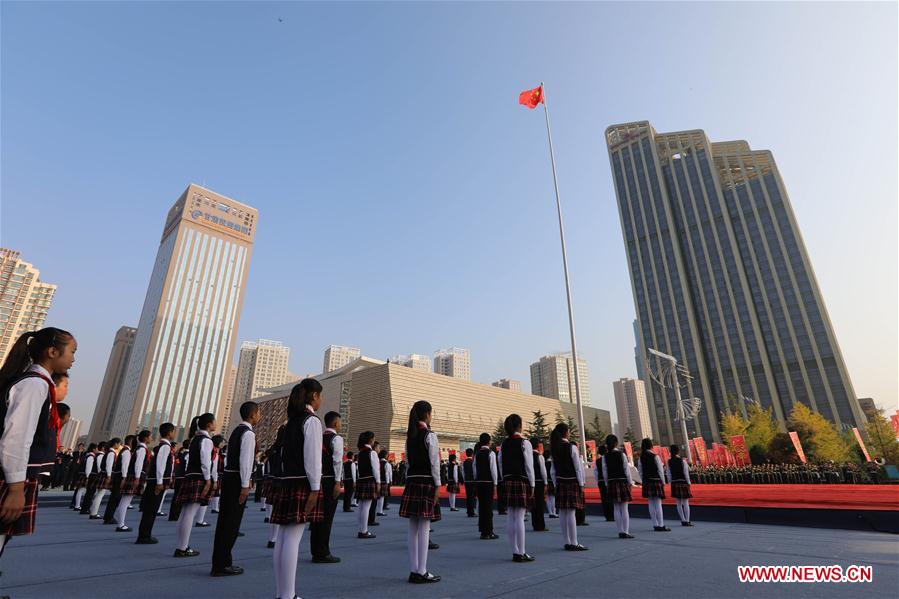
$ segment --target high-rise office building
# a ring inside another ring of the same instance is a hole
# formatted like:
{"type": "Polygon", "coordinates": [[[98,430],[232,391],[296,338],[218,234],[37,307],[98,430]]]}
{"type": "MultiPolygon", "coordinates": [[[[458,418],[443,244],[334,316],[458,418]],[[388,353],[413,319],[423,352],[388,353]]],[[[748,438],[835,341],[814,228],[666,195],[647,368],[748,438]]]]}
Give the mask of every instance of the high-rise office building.
{"type": "Polygon", "coordinates": [[[10,348],[23,333],[43,328],[46,317],[56,290],[57,286],[39,280],[40,271],[31,264],[22,260],[20,252],[0,247],[0,364],[2,364],[10,348]]]}
{"type": "Polygon", "coordinates": [[[124,383],[137,329],[129,326],[122,326],[117,330],[110,353],[88,434],[89,438],[97,440],[107,440],[113,436],[114,419],[124,383]]]}
{"type": "Polygon", "coordinates": [[[471,381],[470,352],[468,349],[453,347],[447,349],[437,350],[434,355],[433,367],[435,373],[468,381],[471,381]]]}
{"type": "Polygon", "coordinates": [[[521,382],[517,380],[507,379],[504,378],[492,383],[492,386],[507,389],[518,392],[521,392],[521,382]]]}
{"type": "Polygon", "coordinates": [[[60,448],[63,450],[72,449],[74,450],[77,446],[77,441],[80,435],[82,420],[71,418],[62,428],[59,434],[60,448]]]}
{"type": "Polygon", "coordinates": [[[361,350],[357,348],[345,346],[331,345],[324,351],[324,356],[323,373],[328,373],[343,367],[361,356],[361,350]]]}
{"type": "MultiPolygon", "coordinates": [[[[658,134],[647,121],[609,126],[606,135],[640,331],[644,346],[675,356],[691,373],[683,396],[701,398],[699,417],[688,422],[689,434],[720,442],[718,415],[746,396],[771,409],[778,421],[783,424],[795,402],[802,402],[840,426],[861,426],[865,419],[858,404],[780,173],[769,150],[751,150],[747,141],[710,142],[702,130],[658,134]]],[[[674,418],[676,411],[674,392],[650,384],[651,416],[660,443],[683,442],[674,418]]]]}
{"type": "Polygon", "coordinates": [[[263,390],[290,382],[288,378],[288,363],[290,352],[290,348],[277,341],[260,339],[254,342],[245,342],[241,344],[239,361],[237,370],[233,401],[238,407],[242,403],[253,399],[263,394],[263,390]]]}
{"type": "Polygon", "coordinates": [[[647,354],[645,347],[643,347],[643,342],[639,332],[639,328],[637,320],[633,320],[633,329],[635,342],[634,351],[635,362],[638,380],[647,381],[645,369],[645,361],[647,354]]]}
{"type": "Polygon", "coordinates": [[[648,437],[652,437],[652,430],[645,390],[644,381],[627,378],[623,378],[613,382],[613,387],[619,427],[623,434],[630,432],[631,440],[639,441],[648,437]]]}
{"type": "MultiPolygon", "coordinates": [[[[531,394],[557,399],[564,402],[576,403],[576,395],[574,371],[574,363],[569,352],[543,356],[530,366],[531,384],[531,394]]],[[[578,367],[580,383],[581,405],[586,406],[590,405],[590,391],[587,364],[584,359],[578,358],[578,367]]]]}
{"type": "Polygon", "coordinates": [[[257,210],[192,183],[172,207],[166,220],[141,315],[123,392],[116,413],[113,433],[124,434],[142,428],[155,429],[163,420],[187,428],[193,416],[207,412],[214,412],[220,421],[226,375],[232,359],[258,216],[257,210]]]}
{"type": "MultiPolygon", "coordinates": [[[[226,383],[225,387],[226,391],[222,401],[223,405],[221,412],[222,414],[222,421],[218,430],[225,431],[229,431],[232,417],[232,410],[234,401],[237,373],[237,367],[232,364],[228,370],[226,383]]],[[[238,407],[238,418],[239,416],[239,405],[238,407]]]]}
{"type": "Polygon", "coordinates": [[[390,358],[389,362],[392,363],[411,368],[431,372],[432,363],[430,357],[426,355],[416,354],[410,354],[408,355],[401,355],[390,358]]]}

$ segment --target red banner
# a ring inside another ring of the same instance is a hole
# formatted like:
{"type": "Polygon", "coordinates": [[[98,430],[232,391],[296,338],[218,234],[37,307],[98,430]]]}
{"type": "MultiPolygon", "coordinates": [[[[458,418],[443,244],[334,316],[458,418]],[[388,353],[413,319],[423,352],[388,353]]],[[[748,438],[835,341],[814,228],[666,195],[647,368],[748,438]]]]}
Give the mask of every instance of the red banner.
{"type": "Polygon", "coordinates": [[[709,459],[707,450],[704,439],[701,437],[697,437],[693,439],[696,450],[699,460],[700,464],[705,467],[709,465],[709,459]]]}
{"type": "Polygon", "coordinates": [[[633,454],[632,445],[630,441],[625,441],[624,445],[626,454],[630,462],[633,464],[633,454]]]}
{"type": "Polygon", "coordinates": [[[394,462],[396,457],[395,452],[389,452],[387,458],[389,462],[394,462]]]}
{"type": "Polygon", "coordinates": [[[713,441],[712,445],[711,456],[711,460],[714,465],[718,466],[722,465],[721,458],[721,453],[719,448],[719,444],[713,441]]]}
{"type": "Polygon", "coordinates": [[[689,439],[687,444],[689,453],[691,457],[691,465],[695,465],[698,461],[698,457],[697,453],[693,439],[689,439]]]}
{"type": "Polygon", "coordinates": [[[661,449],[661,457],[663,461],[663,465],[667,465],[668,461],[670,458],[670,452],[668,447],[666,446],[662,446],[661,449]]]}
{"type": "Polygon", "coordinates": [[[863,440],[857,427],[853,427],[853,431],[858,442],[861,448],[867,462],[870,462],[871,460],[870,456],[867,450],[863,440]]]}
{"type": "Polygon", "coordinates": [[[739,435],[737,436],[732,436],[730,439],[731,446],[736,462],[740,466],[745,466],[750,464],[751,462],[747,449],[744,436],[739,435]]]}
{"type": "Polygon", "coordinates": [[[789,432],[789,435],[793,443],[795,449],[802,463],[806,463],[807,461],[799,439],[798,433],[794,432],[789,432]]]}
{"type": "Polygon", "coordinates": [[[890,417],[892,426],[898,437],[899,435],[899,411],[898,409],[896,414],[890,417]]]}

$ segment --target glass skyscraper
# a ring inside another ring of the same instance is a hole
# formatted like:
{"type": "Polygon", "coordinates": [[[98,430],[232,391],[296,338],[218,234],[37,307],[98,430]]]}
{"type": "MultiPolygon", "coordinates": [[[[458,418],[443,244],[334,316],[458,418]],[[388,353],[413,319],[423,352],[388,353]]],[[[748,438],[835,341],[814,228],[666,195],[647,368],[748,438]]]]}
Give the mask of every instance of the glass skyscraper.
{"type": "Polygon", "coordinates": [[[153,429],[167,420],[186,429],[192,417],[207,412],[215,413],[220,424],[223,416],[225,385],[235,347],[237,329],[258,215],[255,209],[196,185],[191,184],[169,211],[144,303],[121,396],[116,411],[114,434],[127,434],[143,428],[153,429]]]}
{"type": "MultiPolygon", "coordinates": [[[[658,134],[647,121],[609,126],[606,135],[637,314],[638,334],[644,348],[652,348],[677,357],[693,377],[682,391],[684,397],[700,397],[702,407],[697,418],[688,422],[690,436],[699,435],[710,441],[721,441],[718,423],[721,412],[745,409],[746,398],[771,408],[782,427],[795,402],[802,402],[841,427],[863,425],[864,419],[856,398],[782,180],[770,150],[751,150],[746,141],[710,142],[702,130],[658,134]]],[[[648,383],[654,437],[661,443],[681,442],[673,392],[648,383]]]]}

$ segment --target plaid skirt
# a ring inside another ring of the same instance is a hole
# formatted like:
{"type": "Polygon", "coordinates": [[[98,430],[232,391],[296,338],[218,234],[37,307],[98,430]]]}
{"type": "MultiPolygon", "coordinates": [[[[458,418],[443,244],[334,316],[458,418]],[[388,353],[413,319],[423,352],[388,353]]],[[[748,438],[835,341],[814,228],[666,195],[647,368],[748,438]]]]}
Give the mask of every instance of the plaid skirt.
{"type": "Polygon", "coordinates": [[[357,481],[355,487],[355,495],[358,500],[363,500],[376,499],[378,496],[378,487],[373,478],[361,481],[357,481]]]}
{"type": "Polygon", "coordinates": [[[436,487],[431,477],[417,477],[408,479],[404,488],[399,514],[401,517],[427,519],[433,522],[439,521],[441,517],[439,502],[434,501],[436,487]]]}
{"type": "Polygon", "coordinates": [[[671,497],[678,499],[687,499],[692,498],[691,485],[685,481],[673,481],[671,484],[671,497]]]}
{"type": "Polygon", "coordinates": [[[615,479],[608,482],[608,499],[614,503],[627,503],[632,501],[630,486],[626,479],[615,479]]]}
{"type": "Polygon", "coordinates": [[[576,479],[557,479],[556,498],[555,503],[556,509],[584,509],[585,505],[585,498],[583,489],[576,479]]]}
{"type": "Polygon", "coordinates": [[[446,489],[447,493],[454,494],[458,494],[460,491],[460,486],[458,482],[450,482],[446,484],[446,489]]]}
{"type": "Polygon", "coordinates": [[[321,522],[324,518],[323,493],[318,492],[314,508],[309,515],[304,513],[305,505],[311,492],[308,481],[304,479],[286,479],[276,481],[271,485],[272,495],[272,511],[269,523],[283,525],[321,522]]]}
{"type": "Polygon", "coordinates": [[[505,500],[507,507],[523,508],[530,509],[532,502],[532,497],[528,498],[529,486],[528,482],[520,480],[513,480],[505,480],[501,490],[504,501],[505,500]]]}
{"type": "Polygon", "coordinates": [[[546,486],[546,494],[549,496],[554,496],[555,494],[555,487],[552,481],[547,481],[546,486]]]}
{"type": "Polygon", "coordinates": [[[217,479],[213,483],[213,488],[211,496],[214,497],[220,497],[222,480],[222,475],[220,472],[217,479]]]}
{"type": "MultiPolygon", "coordinates": [[[[14,521],[8,524],[0,524],[0,535],[13,536],[31,535],[34,532],[37,509],[38,491],[38,480],[24,480],[24,507],[19,517],[14,521]]],[[[8,495],[9,489],[1,472],[0,474],[0,506],[4,503],[8,495]]]]}
{"type": "Polygon", "coordinates": [[[137,479],[131,476],[129,476],[122,481],[120,492],[123,495],[140,495],[144,492],[145,480],[142,478],[137,479]]]}
{"type": "Polygon", "coordinates": [[[82,488],[87,486],[87,475],[82,471],[78,473],[73,482],[74,489],[82,488]]]}
{"type": "Polygon", "coordinates": [[[114,476],[105,476],[101,484],[100,488],[111,491],[114,487],[117,481],[121,481],[122,480],[120,476],[112,475],[114,476]]]}
{"type": "Polygon", "coordinates": [[[381,483],[379,491],[379,497],[388,497],[389,493],[390,485],[386,483],[381,483]]]}
{"type": "Polygon", "coordinates": [[[87,481],[86,486],[88,493],[92,492],[96,492],[100,488],[102,481],[100,476],[105,476],[98,473],[91,473],[88,477],[87,481]]]}
{"type": "Polygon", "coordinates": [[[642,496],[645,498],[658,498],[665,499],[665,490],[663,482],[658,479],[653,479],[648,481],[644,481],[642,487],[642,496]]]}
{"type": "MultiPolygon", "coordinates": [[[[271,493],[273,486],[273,479],[269,477],[263,479],[261,483],[260,496],[263,497],[268,498],[271,493]]],[[[266,501],[267,504],[271,502],[266,501]]]]}
{"type": "Polygon", "coordinates": [[[197,503],[203,506],[208,505],[208,495],[204,495],[203,492],[206,482],[203,478],[185,478],[181,484],[175,501],[183,506],[192,503],[197,503]]]}

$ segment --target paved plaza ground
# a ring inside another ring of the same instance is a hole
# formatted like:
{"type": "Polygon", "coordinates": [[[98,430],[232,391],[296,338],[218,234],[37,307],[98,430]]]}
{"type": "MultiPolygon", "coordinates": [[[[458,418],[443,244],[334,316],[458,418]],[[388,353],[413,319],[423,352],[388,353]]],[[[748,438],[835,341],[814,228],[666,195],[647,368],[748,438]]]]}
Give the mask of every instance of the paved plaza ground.
{"type": "MultiPolygon", "coordinates": [[[[538,558],[534,563],[514,564],[505,537],[505,516],[496,516],[497,541],[480,541],[475,520],[467,518],[464,511],[449,513],[446,509],[432,536],[442,547],[430,554],[428,568],[444,578],[439,584],[414,586],[407,583],[406,521],[398,517],[398,504],[394,498],[393,508],[374,531],[376,540],[355,539],[355,514],[337,513],[330,547],[344,561],[330,566],[309,563],[308,534],[304,537],[298,572],[298,592],[304,597],[544,597],[720,598],[725,597],[899,597],[899,537],[885,533],[701,521],[700,508],[695,508],[696,527],[684,528],[674,521],[671,533],[654,533],[648,519],[632,518],[633,540],[618,540],[615,525],[591,514],[588,527],[578,527],[580,541],[591,548],[587,553],[563,552],[558,520],[549,520],[550,533],[527,533],[527,551],[538,558]],[[872,565],[873,583],[739,583],[737,565],[800,565],[872,565]]],[[[211,579],[209,573],[215,514],[206,516],[212,527],[194,529],[190,544],[202,554],[196,558],[174,559],[175,524],[159,518],[154,533],[160,540],[159,545],[134,546],[135,533],[119,534],[64,507],[41,507],[34,536],[14,538],[0,562],[0,594],[19,599],[129,597],[202,598],[273,598],[271,550],[265,548],[269,528],[258,505],[250,503],[236,548],[235,563],[246,568],[243,576],[211,579]]],[[[130,510],[128,524],[136,528],[139,512],[130,510]]]]}

